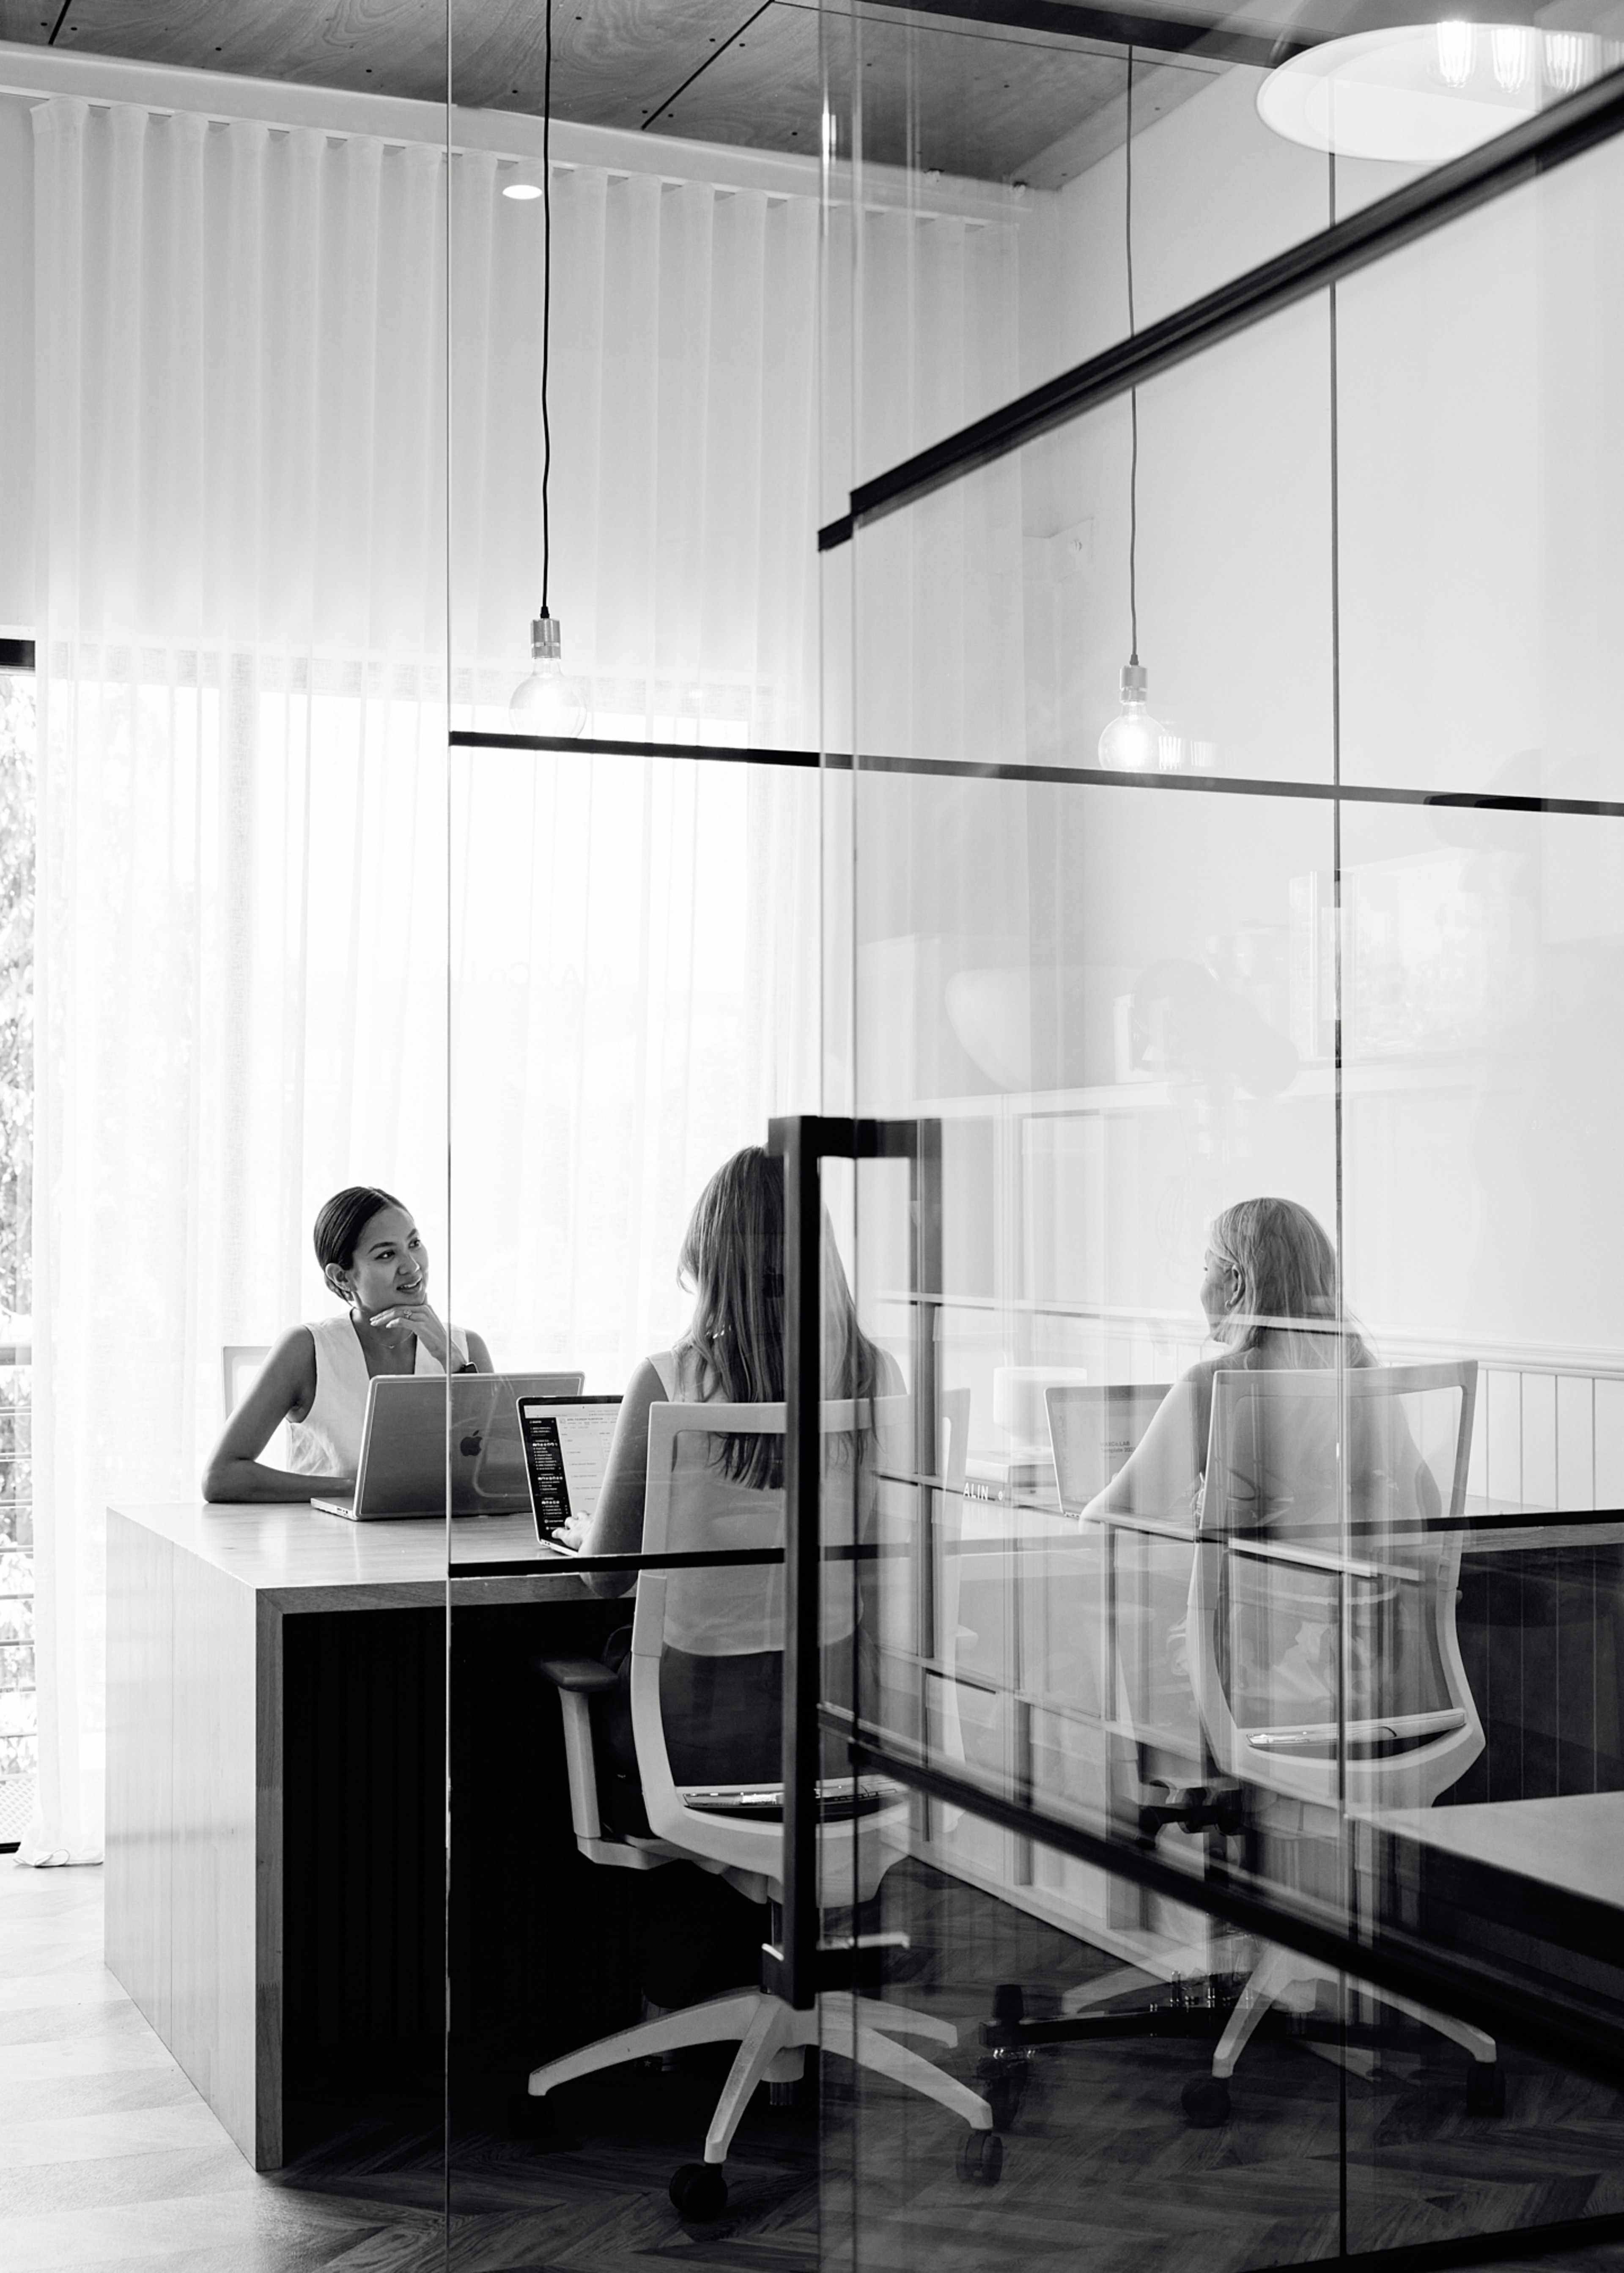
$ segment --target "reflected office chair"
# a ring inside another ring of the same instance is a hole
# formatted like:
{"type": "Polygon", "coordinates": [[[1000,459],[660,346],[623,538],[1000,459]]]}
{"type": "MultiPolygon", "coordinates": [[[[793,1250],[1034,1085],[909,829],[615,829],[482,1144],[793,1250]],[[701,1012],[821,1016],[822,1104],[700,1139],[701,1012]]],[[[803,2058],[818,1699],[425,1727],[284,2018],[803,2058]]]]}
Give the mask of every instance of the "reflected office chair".
{"type": "MultiPolygon", "coordinates": [[[[1226,1372],[1215,1376],[1199,1534],[1191,1543],[1184,1645],[1196,1711],[1190,1767],[1200,1780],[1138,1809],[1145,1844],[1171,1826],[1221,1842],[1244,1839],[1254,1885],[1275,1879],[1307,1902],[1341,1922],[1344,1887],[1336,1850],[1349,1819],[1432,1804],[1480,1754],[1485,1740],[1455,1631],[1461,1541],[1441,1523],[1463,1510],[1477,1369],[1468,1362],[1399,1368],[1226,1372]],[[1345,1395],[1349,1459],[1340,1452],[1345,1395]]],[[[1136,2036],[1218,2038],[1211,2072],[1184,2087],[1184,2113],[1197,2127],[1220,2125],[1229,2114],[1229,2081],[1247,2043],[1275,2003],[1305,2013],[1337,1970],[1271,1946],[1235,1993],[1227,1978],[1175,1977],[1170,1998],[1130,2012],[1096,2007],[1051,2022],[1026,2022],[1017,1986],[1002,1989],[982,2037],[1000,2071],[989,2096],[1000,2109],[1016,2104],[1028,2050],[1039,2044],[1136,2036]]],[[[1504,2092],[1492,2038],[1393,1993],[1358,1987],[1467,2049],[1469,2110],[1498,2113],[1504,2092]]],[[[1118,1596],[1115,1616],[1138,1617],[1118,1596]]]]}
{"type": "MultiPolygon", "coordinates": [[[[632,1732],[650,1836],[619,1837],[605,1829],[599,1806],[590,1698],[615,1687],[618,1677],[597,1661],[544,1660],[540,1669],[560,1692],[576,1844],[593,1862],[645,1870],[682,1858],[722,1876],[752,1900],[780,1905],[783,1898],[782,1783],[732,1776],[725,1752],[713,1758],[703,1723],[681,1709],[682,1677],[699,1661],[782,1651],[785,1571],[781,1564],[641,1572],[634,1615],[629,1681],[632,1732]],[[704,1778],[677,1781],[673,1748],[689,1768],[703,1756],[704,1778]]],[[[962,2176],[989,2185],[998,2177],[1003,2154],[986,2101],[895,2037],[912,2035],[951,2048],[959,2039],[952,2024],[888,2002],[842,1992],[802,2012],[766,1990],[732,1992],[630,2028],[536,2069],[528,2081],[532,2097],[598,2070],[705,2043],[735,2040],[740,2047],[712,2118],[700,2163],[682,2165],[670,2182],[673,2205],[690,2218],[719,2216],[727,2200],[723,2167],[736,2128],[757,2084],[790,2084],[801,2074],[806,2046],[816,2044],[933,2098],[972,2127],[959,2159],[962,2176]]],[[[643,1548],[646,1554],[782,1548],[785,1495],[726,1479],[717,1461],[721,1439],[783,1435],[783,1406],[657,1404],[650,1413],[643,1548]]],[[[898,1788],[876,1781],[824,1778],[817,1848],[819,1896],[824,1908],[851,1908],[873,1897],[885,1868],[906,1849],[908,1808],[898,1788]]],[[[845,1489],[841,1465],[869,1467],[876,1441],[906,1425],[907,1399],[883,1399],[871,1407],[824,1406],[825,1545],[872,1530],[874,1489],[861,1524],[853,1519],[858,1488],[845,1489]],[[859,1438],[853,1419],[874,1416],[859,1438]]],[[[856,1622],[856,1563],[826,1564],[822,1636],[826,1652],[851,1640],[856,1622]]],[[[902,1472],[881,1453],[874,1466],[902,1472]]]]}
{"type": "MultiPolygon", "coordinates": [[[[1225,1372],[1215,1377],[1203,1510],[1189,1595],[1188,1649],[1192,1687],[1213,1766],[1238,1789],[1248,1829],[1289,1870],[1315,1846],[1332,1856],[1348,1819],[1432,1804],[1483,1752],[1485,1737],[1458,1647],[1455,1608],[1461,1557],[1460,1534],[1439,1526],[1463,1510],[1477,1369],[1467,1362],[1332,1371],[1225,1372]],[[1339,1458],[1345,1399],[1347,1462],[1339,1458]]],[[[1185,2088],[1184,2109],[1195,2123],[1221,2123],[1229,2112],[1229,2080],[1250,2037],[1276,2000],[1305,2011],[1337,1971],[1275,1945],[1258,1960],[1220,2037],[1210,2075],[1185,2088]]],[[[1389,1992],[1361,1986],[1361,1991],[1444,2035],[1470,2052],[1468,2107],[1497,2113],[1504,2091],[1492,2037],[1389,1992]]],[[[1344,1896],[1335,1867],[1320,1901],[1336,1916],[1344,1896]]]]}

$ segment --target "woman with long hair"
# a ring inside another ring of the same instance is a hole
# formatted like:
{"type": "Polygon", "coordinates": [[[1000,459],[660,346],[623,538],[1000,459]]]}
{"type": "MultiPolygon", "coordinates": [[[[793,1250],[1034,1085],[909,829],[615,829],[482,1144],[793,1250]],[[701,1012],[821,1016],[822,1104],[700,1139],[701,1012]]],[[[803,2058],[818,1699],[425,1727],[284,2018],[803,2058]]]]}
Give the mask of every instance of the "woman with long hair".
{"type": "MultiPolygon", "coordinates": [[[[635,1553],[642,1544],[650,1410],[656,1402],[779,1403],[785,1398],[786,1212],[782,1162],[760,1146],[735,1152],[711,1177],[693,1210],[680,1250],[679,1275],[695,1293],[691,1322],[672,1348],[646,1358],[632,1378],[620,1408],[595,1513],[581,1545],[587,1554],[635,1553]]],[[[846,1278],[830,1240],[823,1242],[823,1397],[868,1399],[901,1387],[895,1365],[861,1331],[846,1278]]],[[[719,1471],[729,1481],[756,1490],[782,1483],[782,1444],[777,1438],[728,1437],[723,1443],[719,1471]]],[[[605,1593],[623,1592],[623,1583],[613,1579],[599,1585],[605,1593]]]]}
{"type": "Polygon", "coordinates": [[[1316,1218],[1298,1203],[1274,1197],[1239,1201],[1222,1212],[1211,1225],[1199,1295],[1213,1337],[1222,1346],[1219,1353],[1193,1365],[1169,1391],[1134,1452],[1084,1513],[1126,1512],[1196,1524],[1199,1517],[1211,1421],[1214,1378],[1221,1371],[1370,1366],[1377,1362],[1358,1331],[1340,1317],[1335,1249],[1316,1218]]]}
{"type": "MultiPolygon", "coordinates": [[[[581,1544],[585,1554],[635,1554],[643,1545],[650,1413],[657,1403],[778,1404],[785,1400],[786,1212],[782,1161],[755,1145],[735,1153],[712,1176],[695,1204],[680,1249],[680,1276],[695,1294],[690,1323],[673,1346],[639,1365],[621,1405],[594,1515],[581,1544]]],[[[670,1590],[660,1677],[662,1729],[676,1782],[778,1782],[782,1773],[782,1651],[755,1647],[782,1572],[721,1565],[681,1573],[670,1590]]],[[[650,1876],[643,1962],[647,2011],[665,2010],[758,1977],[761,1920],[754,1907],[690,1865],[674,1864],[650,1876]]],[[[705,1545],[758,1544],[773,1527],[771,1496],[782,1491],[784,1453],[779,1436],[685,1437],[681,1454],[705,1467],[683,1470],[683,1491],[700,1516],[705,1545]]],[[[900,1391],[897,1365],[863,1334],[831,1239],[824,1238],[823,1275],[823,1396],[863,1400],[900,1391]]],[[[646,1832],[629,1704],[630,1627],[610,1637],[603,1660],[620,1676],[617,1689],[594,1700],[599,1752],[599,1799],[606,1819],[624,1832],[646,1832]]],[[[596,1592],[620,1595],[635,1583],[613,1574],[584,1573],[596,1592]]],[[[854,1648],[857,1636],[848,1630],[835,1647],[854,1648]]],[[[829,1654],[826,1675],[839,1679],[829,1654]]]]}

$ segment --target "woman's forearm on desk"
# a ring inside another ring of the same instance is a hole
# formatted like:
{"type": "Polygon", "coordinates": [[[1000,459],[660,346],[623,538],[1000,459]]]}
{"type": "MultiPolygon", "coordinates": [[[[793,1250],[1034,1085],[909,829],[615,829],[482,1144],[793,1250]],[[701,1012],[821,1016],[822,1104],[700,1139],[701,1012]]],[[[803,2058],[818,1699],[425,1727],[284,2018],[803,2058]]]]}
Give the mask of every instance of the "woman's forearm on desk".
{"type": "MultiPolygon", "coordinates": [[[[653,1403],[665,1401],[665,1392],[656,1369],[645,1360],[628,1385],[619,1413],[595,1512],[581,1548],[585,1555],[636,1554],[642,1547],[647,1470],[648,1417],[653,1403]]],[[[590,1591],[612,1599],[631,1591],[635,1578],[609,1573],[585,1573],[590,1591]]]]}
{"type": "Polygon", "coordinates": [[[353,1491],[354,1478],[286,1472],[246,1458],[215,1459],[206,1470],[202,1482],[202,1495],[206,1504],[282,1504],[307,1500],[316,1497],[346,1497],[353,1491]]]}

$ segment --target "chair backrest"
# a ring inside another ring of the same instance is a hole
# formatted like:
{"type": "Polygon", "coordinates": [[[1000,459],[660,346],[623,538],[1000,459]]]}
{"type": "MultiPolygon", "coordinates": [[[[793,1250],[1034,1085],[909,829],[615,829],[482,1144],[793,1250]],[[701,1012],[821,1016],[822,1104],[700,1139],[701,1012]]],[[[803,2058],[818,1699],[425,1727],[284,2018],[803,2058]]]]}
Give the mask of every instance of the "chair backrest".
{"type": "Polygon", "coordinates": [[[1455,1632],[1460,1534],[1441,1526],[1462,1512],[1476,1390],[1475,1362],[1346,1369],[1227,1371],[1215,1376],[1201,1519],[1190,1592],[1189,1663],[1203,1730],[1223,1771],[1285,1797],[1364,1809],[1429,1804],[1482,1751],[1484,1737],[1455,1632]]]}
{"type": "MultiPolygon", "coordinates": [[[[223,1418],[229,1419],[240,1404],[269,1354],[268,1345],[224,1345],[222,1348],[223,1418]]],[[[259,1456],[269,1467],[285,1467],[292,1457],[287,1423],[280,1422],[259,1456]]]]}
{"type": "Polygon", "coordinates": [[[966,1482],[971,1390],[967,1387],[938,1392],[939,1444],[938,1459],[944,1492],[951,1498],[962,1499],[966,1482]]]}
{"type": "Polygon", "coordinates": [[[222,1347],[223,1416],[228,1419],[241,1402],[254,1376],[263,1365],[269,1354],[268,1346],[226,1345],[222,1347]]]}
{"type": "MultiPolygon", "coordinates": [[[[631,1698],[634,1739],[650,1823],[657,1834],[729,1864],[776,1879],[782,1850],[782,1824],[766,1812],[705,1812],[685,1803],[682,1793],[700,1786],[777,1785],[786,1571],[779,1563],[641,1572],[633,1625],[631,1698]],[[673,1753],[686,1765],[680,1784],[673,1770],[673,1753]]],[[[726,1475],[723,1457],[729,1441],[782,1440],[786,1424],[783,1405],[732,1405],[658,1403],[650,1409],[643,1549],[650,1555],[781,1549],[785,1542],[785,1498],[781,1482],[758,1487],[726,1475]]],[[[897,1398],[823,1405],[823,1546],[851,1546],[881,1523],[887,1468],[895,1474],[911,1427],[911,1399],[897,1398]]],[[[825,1651],[852,1646],[859,1615],[859,1564],[853,1559],[825,1561],[821,1627],[825,1651]]]]}

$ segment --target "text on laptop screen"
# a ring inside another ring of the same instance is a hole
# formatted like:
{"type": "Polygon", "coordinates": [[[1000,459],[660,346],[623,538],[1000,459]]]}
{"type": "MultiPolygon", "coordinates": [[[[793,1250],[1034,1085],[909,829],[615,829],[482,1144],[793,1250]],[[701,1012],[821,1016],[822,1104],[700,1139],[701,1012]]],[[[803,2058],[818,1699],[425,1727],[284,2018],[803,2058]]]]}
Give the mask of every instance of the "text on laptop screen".
{"type": "Polygon", "coordinates": [[[540,1528],[550,1533],[573,1519],[589,1520],[595,1511],[619,1411],[619,1399],[570,1407],[521,1401],[519,1408],[537,1520],[540,1528]]]}

